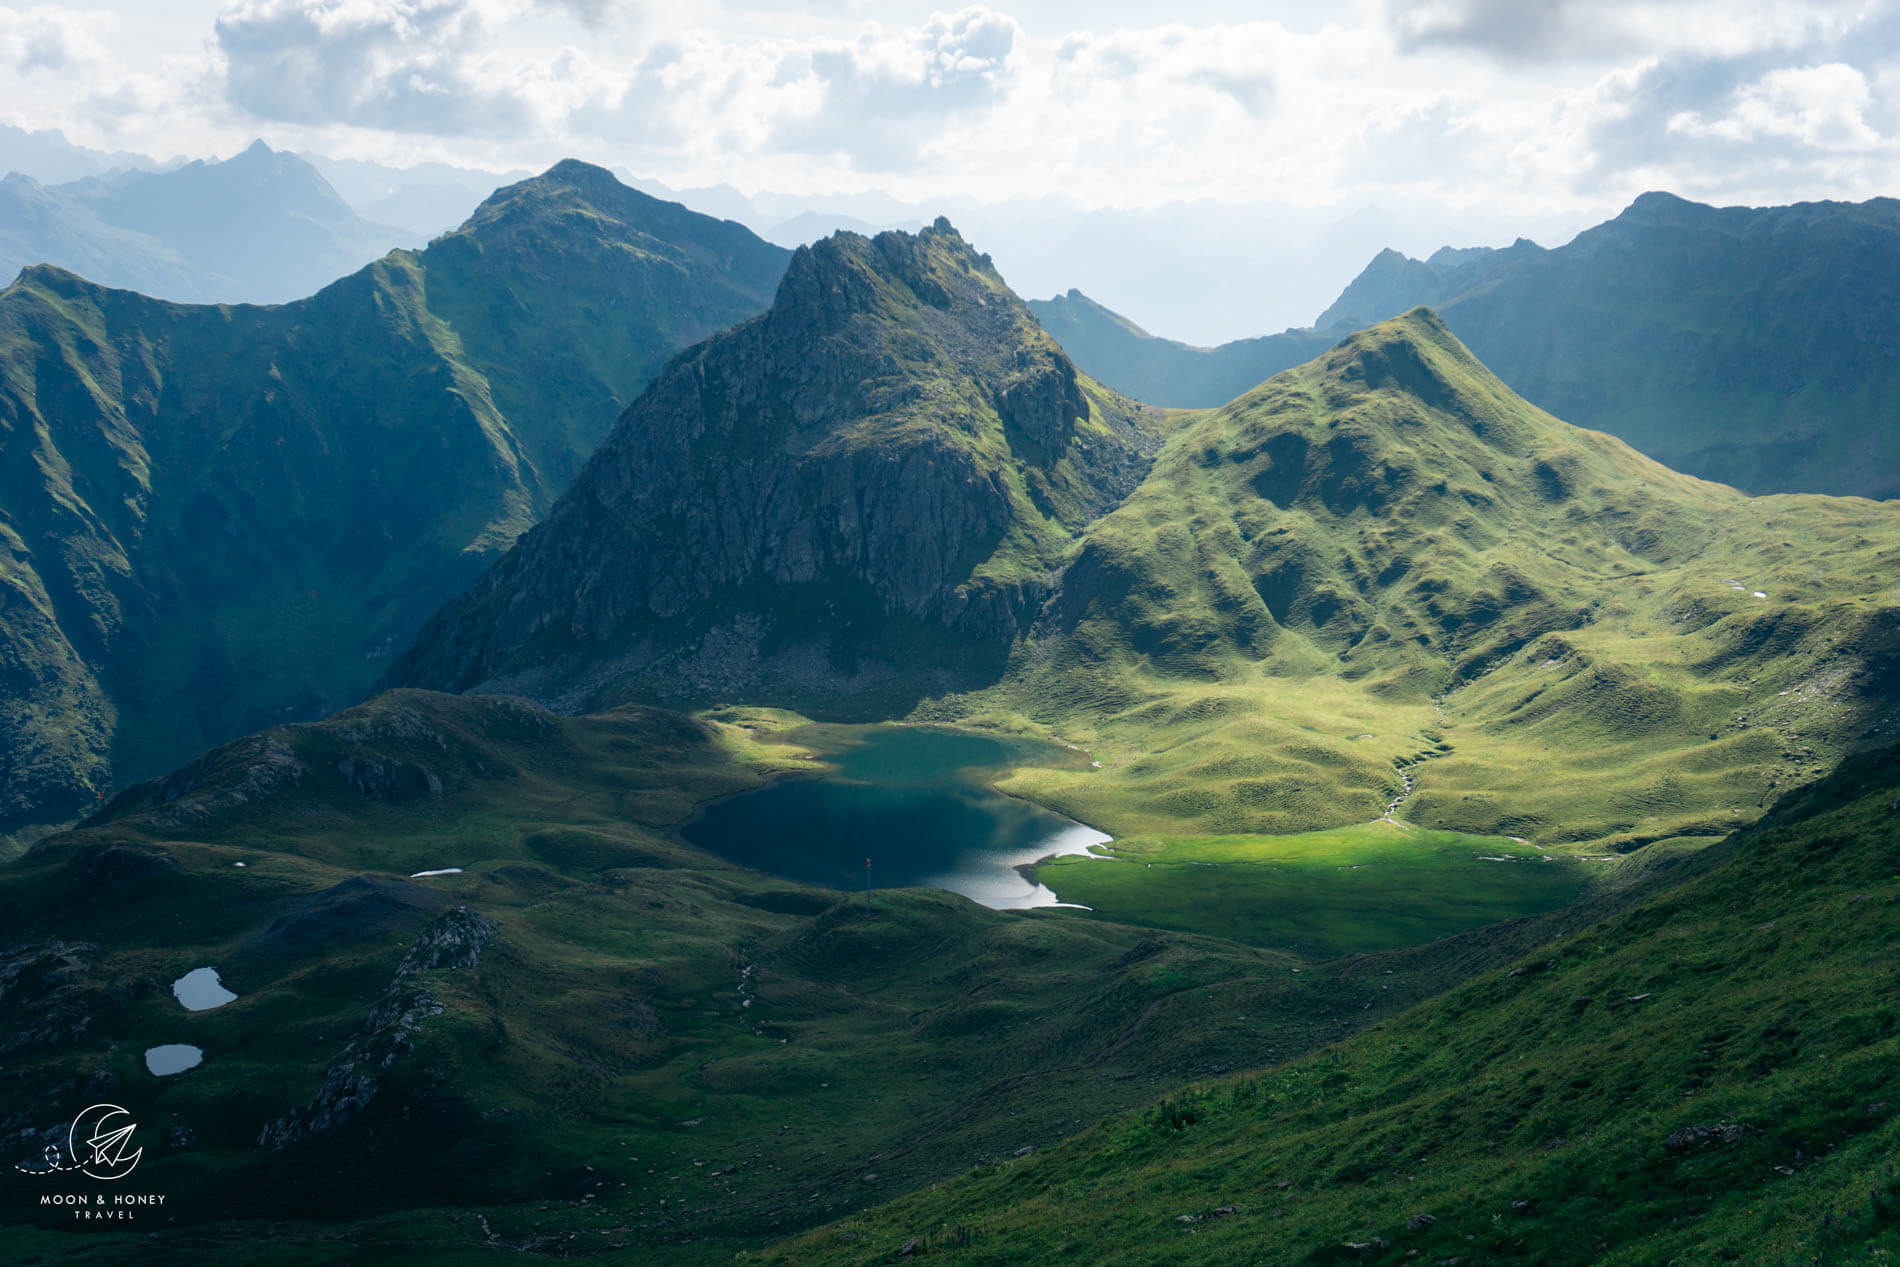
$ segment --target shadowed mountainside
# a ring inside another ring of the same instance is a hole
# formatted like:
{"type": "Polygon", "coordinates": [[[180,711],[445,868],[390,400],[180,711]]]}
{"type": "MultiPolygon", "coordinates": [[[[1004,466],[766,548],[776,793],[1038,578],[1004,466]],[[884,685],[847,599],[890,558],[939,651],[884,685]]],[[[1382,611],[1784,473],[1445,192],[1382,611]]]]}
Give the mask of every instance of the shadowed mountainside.
{"type": "Polygon", "coordinates": [[[390,684],[521,692],[573,710],[627,697],[706,703],[743,698],[843,715],[900,715],[920,695],[992,680],[1035,613],[1076,534],[1136,485],[1150,443],[1133,406],[1082,378],[980,255],[942,220],[918,234],[837,235],[796,253],[770,312],[680,357],[632,407],[550,515],[469,592],[436,617],[386,679],[390,684]]]}
{"type": "Polygon", "coordinates": [[[1481,359],[1523,396],[1570,421],[1611,432],[1673,468],[1759,493],[1808,492],[1900,498],[1900,372],[1893,329],[1900,306],[1900,201],[1820,202],[1768,208],[1712,207],[1650,192],[1613,219],[1548,252],[1522,240],[1508,251],[1439,254],[1426,264],[1379,258],[1320,321],[1360,326],[1429,302],[1481,359]]]}
{"type": "Polygon", "coordinates": [[[600,169],[569,161],[493,195],[462,228],[419,253],[399,251],[299,302],[271,308],[178,305],[101,287],[55,268],[31,268],[0,297],[0,625],[0,685],[5,708],[0,829],[73,815],[117,783],[167,767],[180,753],[281,718],[318,715],[361,696],[396,647],[547,509],[617,414],[670,354],[764,308],[789,256],[734,224],[707,219],[625,188],[600,169]]]}

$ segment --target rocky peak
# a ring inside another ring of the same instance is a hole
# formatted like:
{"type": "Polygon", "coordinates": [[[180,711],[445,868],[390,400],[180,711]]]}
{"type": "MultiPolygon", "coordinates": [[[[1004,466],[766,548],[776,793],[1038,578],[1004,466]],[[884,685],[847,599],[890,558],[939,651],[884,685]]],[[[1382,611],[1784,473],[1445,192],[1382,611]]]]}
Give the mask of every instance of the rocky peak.
{"type": "Polygon", "coordinates": [[[946,373],[970,380],[985,403],[1026,442],[1027,458],[1042,467],[1061,458],[1078,420],[1087,420],[1090,409],[1073,366],[997,274],[989,256],[975,251],[946,218],[914,234],[888,231],[871,238],[845,231],[797,250],[768,319],[768,339],[792,347],[822,339],[862,360],[866,378],[874,378],[892,354],[929,361],[946,373]],[[907,332],[901,351],[889,345],[899,331],[907,332]]]}
{"type": "Polygon", "coordinates": [[[608,681],[637,682],[634,695],[743,698],[745,683],[784,682],[791,664],[763,665],[776,651],[798,660],[799,692],[840,690],[839,679],[910,672],[887,658],[952,635],[954,660],[979,649],[994,664],[1026,622],[1074,534],[1130,491],[1146,463],[1126,406],[1090,394],[1074,367],[981,255],[943,219],[917,233],[837,234],[796,252],[768,313],[681,356],[627,413],[565,498],[474,591],[439,615],[387,681],[465,689],[495,682],[561,707],[580,706],[608,681]]]}

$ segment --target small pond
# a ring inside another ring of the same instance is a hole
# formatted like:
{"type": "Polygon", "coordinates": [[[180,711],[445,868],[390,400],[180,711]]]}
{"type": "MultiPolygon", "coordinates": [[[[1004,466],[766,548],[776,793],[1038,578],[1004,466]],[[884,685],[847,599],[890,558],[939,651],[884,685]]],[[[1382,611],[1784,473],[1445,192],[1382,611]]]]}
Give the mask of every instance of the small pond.
{"type": "Polygon", "coordinates": [[[872,888],[933,887],[957,892],[995,909],[1059,905],[1056,893],[1032,879],[1029,865],[1051,855],[1078,854],[1109,837],[1082,824],[995,791],[989,784],[1013,768],[1029,765],[1085,768],[1087,756],[1056,744],[924,727],[883,726],[806,728],[788,737],[821,750],[827,763],[821,774],[794,778],[709,805],[681,830],[689,842],[730,861],[800,881],[859,892],[865,887],[867,857],[872,888]]]}
{"type": "Polygon", "coordinates": [[[237,999],[238,995],[223,986],[218,971],[212,967],[200,967],[175,980],[172,986],[173,994],[185,1008],[192,1011],[203,1011],[221,1007],[237,999]]]}
{"type": "Polygon", "coordinates": [[[156,1076],[165,1076],[179,1073],[194,1067],[202,1062],[203,1052],[198,1046],[185,1044],[167,1044],[146,1049],[145,1060],[149,1072],[156,1076]]]}

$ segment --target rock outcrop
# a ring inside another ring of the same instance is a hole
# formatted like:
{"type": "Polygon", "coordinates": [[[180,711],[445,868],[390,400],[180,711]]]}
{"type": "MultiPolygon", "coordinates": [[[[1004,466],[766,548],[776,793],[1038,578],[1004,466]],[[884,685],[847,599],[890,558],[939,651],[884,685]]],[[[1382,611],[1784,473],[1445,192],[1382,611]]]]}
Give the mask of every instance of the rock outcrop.
{"type": "Polygon", "coordinates": [[[1083,380],[992,268],[942,219],[918,234],[838,235],[796,253],[770,312],[679,357],[631,408],[555,510],[465,596],[444,608],[390,674],[389,684],[518,692],[566,709],[632,696],[687,701],[747,696],[816,702],[943,688],[996,667],[1037,608],[1077,531],[1128,494],[1145,469],[1147,443],[1129,404],[1083,380]]]}
{"type": "Polygon", "coordinates": [[[279,1150],[341,1129],[356,1119],[381,1091],[381,1079],[402,1058],[414,1052],[416,1033],[424,1021],[447,1010],[437,997],[416,979],[426,972],[476,968],[483,951],[500,933],[494,922],[464,906],[448,912],[426,926],[399,966],[391,982],[369,1016],[362,1034],[347,1045],[340,1059],[331,1065],[313,1102],[264,1126],[257,1139],[258,1147],[279,1150]]]}

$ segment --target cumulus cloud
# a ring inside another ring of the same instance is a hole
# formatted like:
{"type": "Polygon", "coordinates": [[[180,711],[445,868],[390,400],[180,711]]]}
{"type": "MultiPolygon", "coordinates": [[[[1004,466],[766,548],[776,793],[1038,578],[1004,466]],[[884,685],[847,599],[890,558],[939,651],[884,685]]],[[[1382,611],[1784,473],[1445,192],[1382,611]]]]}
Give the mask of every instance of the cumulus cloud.
{"type": "Polygon", "coordinates": [[[476,0],[246,0],[226,10],[215,22],[215,39],[226,65],[226,92],[230,101],[262,119],[309,125],[344,124],[395,131],[446,134],[505,134],[523,130],[533,122],[533,112],[523,95],[506,81],[520,73],[483,60],[482,53],[492,46],[490,13],[476,0]]]}
{"type": "Polygon", "coordinates": [[[1573,5],[1564,0],[1391,0],[1387,9],[1388,20],[1401,50],[1413,52],[1438,46],[1464,47],[1512,58],[1538,58],[1576,49],[1579,32],[1573,5]]]}
{"type": "Polygon", "coordinates": [[[1009,91],[1021,28],[1008,16],[980,6],[933,16],[914,28],[868,25],[853,39],[734,41],[699,31],[653,43],[620,86],[575,110],[570,121],[582,133],[645,146],[665,136],[729,155],[792,154],[841,157],[858,170],[887,172],[911,169],[946,125],[1002,102],[1009,91]]]}
{"type": "Polygon", "coordinates": [[[896,32],[873,26],[849,44],[825,44],[789,51],[774,69],[773,82],[788,89],[786,96],[810,103],[809,111],[789,110],[771,130],[770,142],[807,153],[844,153],[872,170],[902,169],[914,163],[924,143],[954,116],[978,110],[1001,101],[1009,86],[1013,53],[1022,32],[1013,19],[986,8],[971,7],[950,15],[935,14],[919,28],[896,32]]]}
{"type": "Polygon", "coordinates": [[[1736,91],[1730,111],[1713,120],[1693,111],[1680,112],[1667,120],[1668,133],[1746,143],[1768,138],[1784,140],[1817,150],[1869,150],[1884,140],[1865,118],[1873,99],[1867,79],[1858,68],[1840,63],[1773,70],[1736,91]]]}
{"type": "Polygon", "coordinates": [[[1051,124],[1045,131],[1070,138],[1075,168],[1126,183],[1138,168],[1161,165],[1170,180],[1204,177],[1203,162],[1219,149],[1231,170],[1242,153],[1257,162],[1257,139],[1290,122],[1283,111],[1288,62],[1299,60],[1301,41],[1274,23],[1205,27],[1172,24],[1147,29],[1073,33],[1058,43],[1047,77],[1046,98],[1036,103],[1036,113],[1051,124]]]}
{"type": "Polygon", "coordinates": [[[1643,187],[1755,201],[1891,192],[1900,108],[1900,0],[1368,0],[1287,25],[1257,18],[1241,0],[1228,0],[1229,19],[1150,22],[1127,0],[1086,9],[1093,27],[997,0],[904,20],[898,0],[728,0],[692,8],[616,0],[197,0],[223,9],[206,36],[138,16],[137,0],[74,0],[117,8],[132,33],[69,5],[10,9],[0,0],[0,84],[11,121],[68,128],[91,143],[198,153],[229,149],[261,131],[275,144],[400,161],[425,157],[497,167],[537,167],[564,153],[616,164],[680,187],[718,183],[804,194],[878,188],[897,198],[935,203],[955,195],[1068,198],[1087,206],[1155,206],[1179,198],[1321,206],[1450,207],[1531,221],[1602,215],[1643,187]],[[141,45],[138,32],[175,40],[162,54],[141,45]]]}
{"type": "Polygon", "coordinates": [[[619,15],[624,10],[620,0],[538,0],[538,2],[558,11],[564,11],[591,30],[599,30],[610,17],[619,15]]]}

